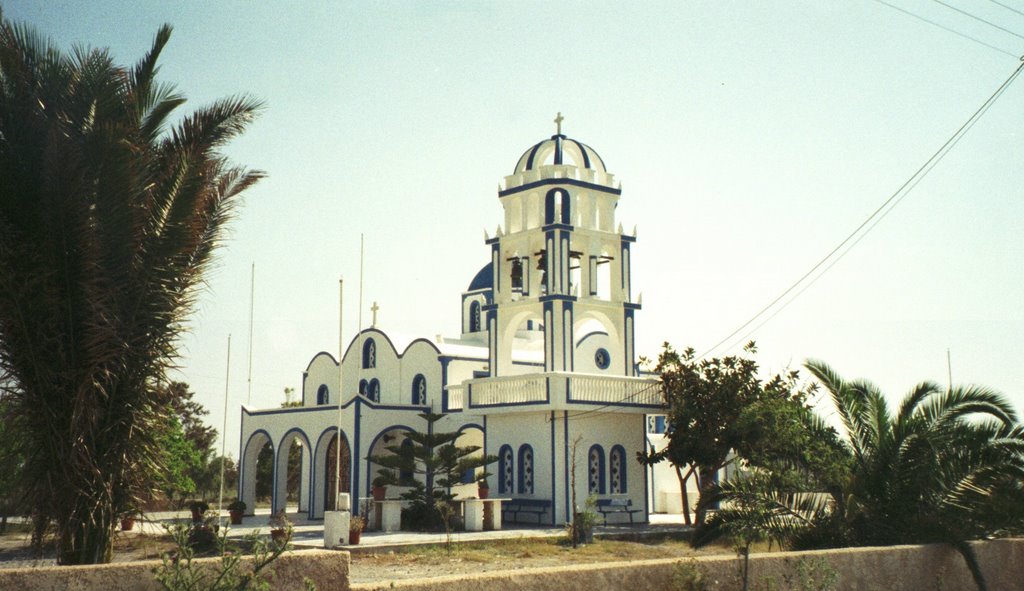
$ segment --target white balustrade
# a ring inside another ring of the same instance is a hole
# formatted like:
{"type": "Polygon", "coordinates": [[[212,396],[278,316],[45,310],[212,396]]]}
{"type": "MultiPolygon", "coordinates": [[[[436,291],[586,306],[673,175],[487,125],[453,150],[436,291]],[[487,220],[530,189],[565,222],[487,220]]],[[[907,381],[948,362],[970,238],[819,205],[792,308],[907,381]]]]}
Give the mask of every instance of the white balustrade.
{"type": "Polygon", "coordinates": [[[593,376],[570,376],[570,394],[573,401],[580,401],[613,404],[622,404],[659,405],[663,402],[661,393],[660,382],[655,380],[637,378],[593,376]]]}
{"type": "Polygon", "coordinates": [[[510,404],[521,404],[535,402],[545,402],[547,398],[547,378],[543,376],[535,376],[533,377],[521,377],[490,379],[472,382],[471,393],[471,405],[476,406],[486,406],[510,404]]]}

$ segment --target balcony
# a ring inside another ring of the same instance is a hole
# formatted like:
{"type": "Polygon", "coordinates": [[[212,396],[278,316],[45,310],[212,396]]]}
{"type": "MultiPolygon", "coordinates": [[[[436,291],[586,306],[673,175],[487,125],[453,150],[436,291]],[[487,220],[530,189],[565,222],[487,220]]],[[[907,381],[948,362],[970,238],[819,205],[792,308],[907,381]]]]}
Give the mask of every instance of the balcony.
{"type": "Polygon", "coordinates": [[[447,388],[446,410],[487,413],[547,410],[573,410],[600,407],[612,407],[618,412],[650,413],[664,408],[659,380],[656,379],[552,372],[538,374],[474,379],[447,388]]]}

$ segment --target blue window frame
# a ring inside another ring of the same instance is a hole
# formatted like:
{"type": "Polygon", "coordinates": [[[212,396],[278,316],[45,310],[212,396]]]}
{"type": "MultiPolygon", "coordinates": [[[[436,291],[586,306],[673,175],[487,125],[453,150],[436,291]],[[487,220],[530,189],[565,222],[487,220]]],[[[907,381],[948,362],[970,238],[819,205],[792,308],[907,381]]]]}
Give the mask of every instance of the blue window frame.
{"type": "Polygon", "coordinates": [[[625,449],[620,445],[616,445],[612,447],[609,456],[609,472],[610,490],[611,494],[623,494],[628,492],[627,483],[627,471],[625,449]]]}
{"type": "Polygon", "coordinates": [[[514,462],[512,446],[506,445],[501,446],[499,453],[499,463],[498,486],[499,493],[504,494],[509,494],[513,491],[514,483],[514,470],[513,466],[514,462]]]}
{"type": "Polygon", "coordinates": [[[545,224],[560,223],[569,223],[570,215],[570,195],[566,190],[559,188],[551,189],[546,195],[545,204],[545,224]]]}
{"type": "Polygon", "coordinates": [[[321,384],[318,389],[317,394],[317,405],[324,405],[328,404],[329,400],[329,389],[325,384],[321,384]]]}
{"type": "Polygon", "coordinates": [[[368,381],[365,379],[361,379],[359,383],[359,394],[364,396],[368,394],[367,393],[368,381]]]}
{"type": "Polygon", "coordinates": [[[362,367],[365,369],[376,368],[376,349],[375,342],[372,338],[366,340],[364,343],[362,353],[362,367]]]}
{"type": "Polygon", "coordinates": [[[479,332],[481,329],[481,306],[479,301],[474,301],[470,303],[469,312],[469,332],[479,332]]]}
{"type": "Polygon", "coordinates": [[[426,405],[427,401],[427,390],[425,377],[421,374],[418,374],[413,378],[411,392],[411,403],[414,405],[426,405]]]}
{"type": "Polygon", "coordinates": [[[534,493],[534,455],[532,447],[528,444],[524,444],[519,449],[518,460],[518,493],[530,495],[534,493]]]}
{"type": "Polygon", "coordinates": [[[588,492],[591,494],[604,494],[606,490],[605,481],[605,457],[603,449],[600,445],[595,444],[590,449],[588,455],[588,492]]]}
{"type": "Polygon", "coordinates": [[[375,402],[380,402],[380,383],[378,379],[374,378],[368,383],[367,390],[367,397],[375,402]]]}
{"type": "Polygon", "coordinates": [[[610,366],[611,357],[608,351],[604,348],[598,348],[595,353],[594,359],[596,365],[598,369],[605,370],[610,366]]]}

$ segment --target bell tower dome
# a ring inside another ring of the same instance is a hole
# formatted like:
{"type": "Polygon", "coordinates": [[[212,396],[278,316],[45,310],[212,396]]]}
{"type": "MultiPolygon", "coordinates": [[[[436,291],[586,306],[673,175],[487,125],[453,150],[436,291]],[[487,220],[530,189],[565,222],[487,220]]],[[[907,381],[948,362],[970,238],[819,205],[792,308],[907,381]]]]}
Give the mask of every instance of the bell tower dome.
{"type": "Polygon", "coordinates": [[[518,340],[543,334],[544,372],[604,372],[631,377],[635,375],[633,314],[641,307],[631,301],[630,270],[630,249],[636,237],[623,234],[614,217],[621,189],[595,149],[561,133],[562,116],[558,113],[556,134],[528,148],[519,159],[512,174],[506,177],[498,195],[504,210],[504,231],[486,241],[491,247],[491,268],[493,279],[493,300],[483,310],[489,335],[490,374],[494,377],[516,373],[512,368],[512,352],[518,340]],[[582,343],[592,335],[601,337],[586,345],[582,343]],[[594,359],[576,359],[579,354],[590,354],[594,359]]]}

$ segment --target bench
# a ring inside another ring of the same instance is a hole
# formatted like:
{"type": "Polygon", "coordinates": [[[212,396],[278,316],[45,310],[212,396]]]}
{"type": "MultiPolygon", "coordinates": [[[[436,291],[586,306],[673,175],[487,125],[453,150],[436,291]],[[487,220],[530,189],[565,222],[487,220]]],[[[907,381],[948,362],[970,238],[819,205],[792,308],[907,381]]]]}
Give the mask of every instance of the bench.
{"type": "Polygon", "coordinates": [[[538,499],[516,499],[506,500],[502,505],[502,515],[505,520],[519,523],[518,514],[523,513],[536,515],[537,523],[541,523],[542,517],[552,509],[552,503],[550,500],[538,499]],[[504,516],[511,513],[511,519],[504,516]]]}
{"type": "Polygon", "coordinates": [[[604,524],[607,525],[607,517],[609,513],[627,513],[631,524],[633,523],[633,514],[642,510],[632,508],[632,503],[631,499],[599,499],[596,503],[597,510],[601,513],[604,520],[604,524]]]}

